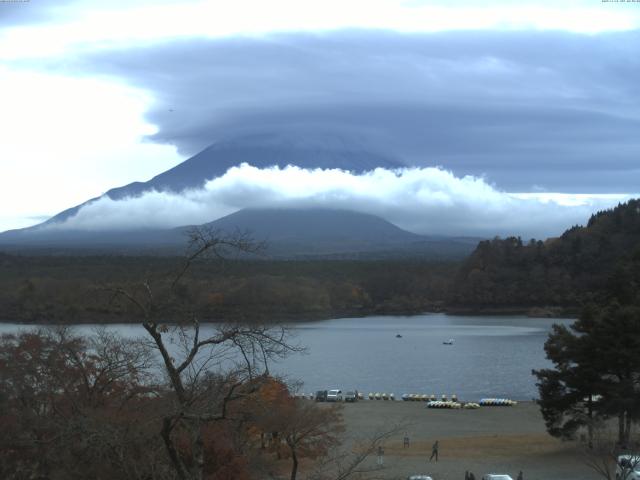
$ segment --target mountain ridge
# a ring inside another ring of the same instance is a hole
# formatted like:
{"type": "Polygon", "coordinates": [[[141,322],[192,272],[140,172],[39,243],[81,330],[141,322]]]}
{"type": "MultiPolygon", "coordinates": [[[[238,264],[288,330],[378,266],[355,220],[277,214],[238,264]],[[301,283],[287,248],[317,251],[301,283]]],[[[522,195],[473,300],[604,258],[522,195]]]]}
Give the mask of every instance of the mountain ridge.
{"type": "Polygon", "coordinates": [[[138,181],[110,189],[102,195],[60,212],[44,222],[21,230],[32,230],[40,227],[63,222],[77,213],[79,209],[91,202],[106,196],[114,200],[139,196],[145,192],[153,190],[180,193],[186,189],[199,188],[207,181],[224,175],[230,168],[246,163],[258,168],[278,167],[283,168],[291,164],[302,168],[342,169],[357,173],[361,173],[379,168],[396,169],[406,165],[384,154],[368,151],[361,143],[349,137],[332,133],[316,132],[281,132],[276,130],[221,139],[172,168],[155,176],[144,182],[138,181]]]}
{"type": "Polygon", "coordinates": [[[192,228],[198,227],[232,234],[237,231],[246,231],[258,242],[264,241],[269,245],[264,254],[276,258],[312,257],[325,256],[345,256],[349,258],[361,255],[393,257],[414,255],[453,258],[460,258],[470,253],[479,239],[470,237],[455,238],[419,235],[402,229],[388,221],[374,215],[345,210],[317,208],[313,209],[244,209],[203,225],[192,225],[166,229],[148,229],[117,231],[91,231],[55,229],[51,227],[28,231],[13,231],[0,234],[0,246],[10,250],[36,248],[99,249],[116,252],[181,254],[186,246],[188,233],[192,228]]]}

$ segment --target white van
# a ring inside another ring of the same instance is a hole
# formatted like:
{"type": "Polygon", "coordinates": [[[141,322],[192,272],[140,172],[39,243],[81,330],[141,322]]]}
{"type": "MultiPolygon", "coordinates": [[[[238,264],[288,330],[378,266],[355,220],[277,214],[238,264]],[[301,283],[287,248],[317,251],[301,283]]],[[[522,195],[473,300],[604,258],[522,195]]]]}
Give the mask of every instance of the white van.
{"type": "Polygon", "coordinates": [[[634,455],[622,455],[618,456],[616,466],[616,480],[640,480],[640,457],[639,453],[634,455]]]}
{"type": "Polygon", "coordinates": [[[338,389],[334,389],[328,391],[326,399],[327,402],[335,402],[342,401],[342,391],[338,389]]]}

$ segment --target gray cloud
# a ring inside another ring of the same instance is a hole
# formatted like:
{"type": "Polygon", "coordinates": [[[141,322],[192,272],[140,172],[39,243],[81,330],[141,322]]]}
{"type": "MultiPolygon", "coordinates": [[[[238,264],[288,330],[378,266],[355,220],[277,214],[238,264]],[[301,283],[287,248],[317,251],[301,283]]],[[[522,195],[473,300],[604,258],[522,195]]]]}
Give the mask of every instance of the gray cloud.
{"type": "Polygon", "coordinates": [[[0,27],[6,26],[8,25],[13,26],[26,23],[31,23],[47,17],[46,12],[34,2],[2,2],[0,5],[0,27]]]}
{"type": "Polygon", "coordinates": [[[133,2],[129,0],[110,0],[106,2],[102,0],[57,0],[53,1],[41,0],[2,0],[0,4],[0,28],[7,27],[18,27],[44,23],[60,25],[64,22],[72,21],[78,18],[83,14],[99,11],[116,11],[134,6],[139,7],[147,4],[156,5],[164,3],[171,3],[171,0],[137,0],[133,2]]]}
{"type": "Polygon", "coordinates": [[[0,2],[0,28],[7,27],[13,27],[45,22],[56,18],[59,14],[60,10],[69,5],[77,4],[80,0],[58,0],[54,2],[45,2],[33,0],[32,1],[26,0],[22,1],[18,0],[6,1],[0,2]]]}
{"type": "Polygon", "coordinates": [[[372,145],[402,158],[414,166],[441,165],[459,175],[483,175],[503,189],[524,191],[541,188],[553,191],[628,192],[640,183],[640,97],[636,84],[640,74],[640,32],[588,35],[551,32],[451,32],[431,34],[402,34],[386,32],[347,31],[318,34],[287,34],[216,40],[192,39],[81,57],[64,65],[77,72],[113,75],[152,92],[157,100],[147,118],[160,128],[151,140],[175,144],[184,153],[193,154],[221,137],[264,130],[298,128],[347,130],[368,139],[372,145]]]}

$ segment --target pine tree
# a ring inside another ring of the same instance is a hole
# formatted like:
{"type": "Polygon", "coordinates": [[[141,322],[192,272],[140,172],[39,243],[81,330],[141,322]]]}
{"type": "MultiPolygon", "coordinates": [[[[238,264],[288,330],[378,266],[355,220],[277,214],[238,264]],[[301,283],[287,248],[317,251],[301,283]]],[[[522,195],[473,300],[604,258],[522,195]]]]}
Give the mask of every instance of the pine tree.
{"type": "Polygon", "coordinates": [[[546,357],[554,363],[554,368],[534,371],[537,377],[540,396],[539,403],[549,434],[561,438],[573,438],[580,429],[586,427],[591,443],[595,423],[616,416],[619,424],[618,441],[622,446],[628,443],[631,425],[640,418],[640,312],[640,308],[612,303],[600,308],[593,306],[586,308],[580,318],[569,327],[556,325],[545,344],[546,357]]]}

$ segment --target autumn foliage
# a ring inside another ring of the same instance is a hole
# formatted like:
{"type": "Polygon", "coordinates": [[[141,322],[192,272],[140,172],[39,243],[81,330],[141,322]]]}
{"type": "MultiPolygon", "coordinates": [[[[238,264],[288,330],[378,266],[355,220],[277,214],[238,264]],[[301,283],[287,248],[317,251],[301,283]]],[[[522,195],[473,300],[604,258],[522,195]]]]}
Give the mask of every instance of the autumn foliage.
{"type": "MultiPolygon", "coordinates": [[[[0,455],[0,479],[171,479],[178,478],[159,433],[161,420],[174,413],[175,395],[153,373],[151,354],[142,345],[102,332],[88,338],[75,335],[69,329],[28,332],[0,337],[0,455]]],[[[200,425],[205,461],[202,478],[209,480],[240,480],[254,478],[257,473],[289,474],[293,459],[315,458],[337,443],[341,417],[337,409],[317,407],[314,403],[294,399],[284,382],[262,375],[243,382],[238,400],[230,403],[225,418],[200,425]]],[[[188,466],[192,458],[191,430],[185,425],[177,425],[172,434],[178,453],[188,466]]],[[[200,400],[215,406],[222,400],[215,393],[223,391],[232,379],[211,374],[201,380],[210,386],[200,400]]]]}

